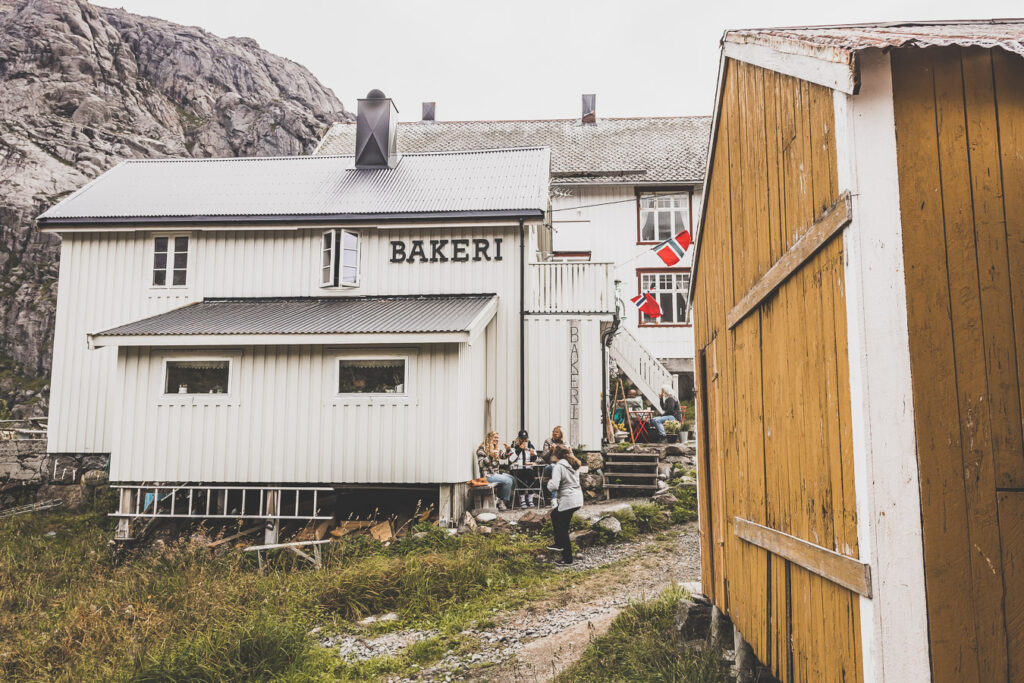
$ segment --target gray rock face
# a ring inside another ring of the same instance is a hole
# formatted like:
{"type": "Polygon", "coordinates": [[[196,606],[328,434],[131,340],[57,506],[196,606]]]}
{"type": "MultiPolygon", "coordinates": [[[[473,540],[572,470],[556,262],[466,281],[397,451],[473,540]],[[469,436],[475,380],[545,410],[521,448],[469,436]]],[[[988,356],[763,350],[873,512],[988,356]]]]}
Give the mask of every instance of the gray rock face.
{"type": "Polygon", "coordinates": [[[354,117],[305,67],[262,50],[249,38],[221,38],[198,29],[89,4],[83,0],[0,0],[0,185],[0,398],[7,401],[15,416],[44,412],[47,398],[57,284],[58,238],[36,232],[33,221],[39,213],[125,158],[289,155],[309,153],[330,123],[354,117]]]}

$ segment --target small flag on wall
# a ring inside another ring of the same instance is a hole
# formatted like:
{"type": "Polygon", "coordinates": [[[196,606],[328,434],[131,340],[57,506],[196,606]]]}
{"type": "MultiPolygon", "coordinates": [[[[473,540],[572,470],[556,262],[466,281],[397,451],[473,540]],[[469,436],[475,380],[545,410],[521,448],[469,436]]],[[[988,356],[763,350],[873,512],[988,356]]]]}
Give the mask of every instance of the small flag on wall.
{"type": "Polygon", "coordinates": [[[672,266],[679,262],[691,244],[691,236],[689,230],[684,230],[670,239],[657,245],[654,249],[659,256],[667,266],[672,266]]]}
{"type": "Polygon", "coordinates": [[[662,315],[662,311],[658,302],[652,293],[649,291],[642,293],[631,300],[641,312],[652,318],[660,318],[662,315]]]}

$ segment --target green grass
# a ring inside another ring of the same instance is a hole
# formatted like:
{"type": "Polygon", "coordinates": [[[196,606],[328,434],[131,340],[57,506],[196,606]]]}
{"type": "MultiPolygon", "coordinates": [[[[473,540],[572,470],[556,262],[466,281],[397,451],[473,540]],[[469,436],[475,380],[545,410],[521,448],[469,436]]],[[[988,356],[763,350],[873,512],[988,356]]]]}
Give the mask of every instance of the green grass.
{"type": "Polygon", "coordinates": [[[674,618],[679,600],[687,594],[681,589],[673,587],[654,600],[631,604],[616,617],[606,634],[592,641],[580,659],[555,680],[559,683],[588,683],[628,681],[650,681],[706,683],[724,683],[729,680],[721,663],[720,653],[715,649],[697,650],[689,649],[681,641],[674,627],[674,618]]]}
{"type": "Polygon", "coordinates": [[[336,657],[319,647],[309,630],[320,625],[323,634],[353,631],[356,619],[393,610],[401,618],[376,630],[413,627],[439,629],[439,643],[416,645],[396,667],[420,662],[456,645],[457,633],[499,610],[513,608],[565,582],[550,566],[534,560],[547,541],[544,537],[462,535],[455,538],[438,529],[421,539],[385,548],[368,538],[332,544],[324,550],[324,570],[314,572],[291,554],[274,556],[265,574],[257,573],[254,556],[233,551],[214,559],[204,547],[189,544],[187,538],[167,548],[154,547],[123,555],[109,544],[114,529],[102,504],[87,513],[37,513],[0,521],[0,680],[115,680],[126,681],[219,680],[308,680],[348,678],[350,672],[336,657]]]}

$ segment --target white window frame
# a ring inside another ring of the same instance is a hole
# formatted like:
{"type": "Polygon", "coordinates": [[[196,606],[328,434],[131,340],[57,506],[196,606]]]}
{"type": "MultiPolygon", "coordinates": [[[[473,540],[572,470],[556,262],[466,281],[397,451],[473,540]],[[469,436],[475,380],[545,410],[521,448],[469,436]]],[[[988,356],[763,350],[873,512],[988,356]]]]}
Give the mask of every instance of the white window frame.
{"type": "Polygon", "coordinates": [[[320,245],[318,256],[319,281],[321,288],[355,288],[360,286],[361,280],[361,236],[358,231],[338,228],[331,228],[321,232],[320,245]],[[346,234],[352,235],[356,240],[356,276],[354,282],[344,282],[344,256],[346,251],[344,244],[346,234]],[[329,277],[325,281],[323,259],[325,253],[329,253],[329,277]],[[325,241],[328,234],[332,235],[332,244],[329,250],[325,246],[325,241]]]}
{"type": "MultiPolygon", "coordinates": [[[[638,269],[638,275],[639,293],[651,291],[661,306],[660,294],[666,292],[677,294],[681,292],[688,294],[689,290],[689,279],[687,279],[686,286],[681,289],[674,288],[670,290],[657,287],[644,287],[644,278],[649,275],[660,279],[661,276],[671,276],[674,283],[677,276],[690,276],[691,272],[689,268],[680,268],[676,269],[638,269]]],[[[639,326],[644,327],[692,327],[692,321],[688,319],[684,322],[675,321],[669,322],[661,322],[662,318],[650,319],[643,312],[639,312],[639,326]]],[[[689,299],[684,310],[690,315],[689,299]]],[[[661,283],[656,281],[657,285],[661,283]]]]}
{"type": "Polygon", "coordinates": [[[335,353],[333,356],[334,376],[333,390],[335,397],[343,399],[405,399],[410,398],[411,354],[395,353],[353,354],[335,353]],[[404,372],[403,393],[371,393],[367,392],[345,393],[340,392],[340,361],[364,361],[366,360],[382,360],[387,361],[400,360],[404,361],[404,372]]]}
{"type": "Polygon", "coordinates": [[[175,233],[153,233],[150,238],[149,251],[148,283],[150,289],[159,290],[175,289],[182,290],[191,287],[194,264],[194,234],[187,232],[177,232],[175,233]],[[174,240],[179,237],[184,237],[189,241],[186,252],[185,285],[173,285],[173,257],[176,252],[173,250],[174,240]],[[164,268],[165,278],[165,284],[159,285],[154,283],[154,274],[158,271],[155,265],[156,249],[156,242],[157,238],[167,238],[168,242],[167,260],[164,268]]]}
{"type": "Polygon", "coordinates": [[[692,215],[692,195],[690,190],[683,189],[675,191],[665,191],[641,193],[638,198],[638,230],[637,234],[638,244],[657,244],[669,239],[686,229],[690,229],[690,223],[692,215]],[[654,213],[654,224],[655,236],[654,240],[644,240],[643,235],[645,216],[650,213],[654,213]],[[669,233],[665,235],[660,234],[661,226],[659,225],[658,214],[662,211],[668,211],[671,217],[669,233]],[[669,207],[659,208],[656,203],[660,199],[668,199],[673,204],[669,207]],[[683,226],[676,225],[675,216],[680,211],[683,215],[683,226]],[[655,206],[648,208],[643,207],[644,200],[655,199],[655,206]]]}
{"type": "Polygon", "coordinates": [[[154,379],[157,387],[157,405],[194,405],[198,404],[239,405],[238,374],[236,369],[240,366],[242,351],[226,351],[218,350],[214,352],[200,351],[165,351],[154,354],[154,358],[157,362],[153,364],[158,374],[154,379]],[[168,363],[176,361],[228,361],[228,381],[225,393],[215,394],[183,394],[166,392],[166,386],[168,363]]]}

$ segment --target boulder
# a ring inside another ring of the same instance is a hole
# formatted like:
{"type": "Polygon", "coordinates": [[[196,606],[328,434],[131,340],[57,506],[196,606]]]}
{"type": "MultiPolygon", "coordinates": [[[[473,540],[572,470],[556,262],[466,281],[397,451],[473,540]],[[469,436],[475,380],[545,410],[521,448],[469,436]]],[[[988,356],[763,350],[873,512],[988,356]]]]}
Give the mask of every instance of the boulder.
{"type": "Polygon", "coordinates": [[[603,483],[601,475],[587,472],[580,475],[580,481],[581,487],[585,490],[596,490],[602,487],[603,483]]]}
{"type": "Polygon", "coordinates": [[[476,529],[478,533],[485,535],[490,535],[493,531],[492,526],[483,525],[479,525],[476,529]]]}
{"type": "Polygon", "coordinates": [[[658,466],[658,477],[662,479],[668,479],[671,475],[673,469],[671,464],[662,462],[658,466]]]}
{"type": "Polygon", "coordinates": [[[82,475],[81,481],[84,486],[95,487],[105,485],[109,482],[109,477],[106,471],[100,470],[91,470],[82,475]]]}
{"type": "Polygon", "coordinates": [[[678,445],[670,444],[665,448],[663,453],[664,457],[669,458],[682,458],[684,454],[683,448],[678,445]]]}
{"type": "Polygon", "coordinates": [[[539,530],[543,525],[546,519],[546,515],[534,510],[529,510],[518,519],[518,525],[525,530],[531,530],[529,531],[539,530]]]}
{"type": "Polygon", "coordinates": [[[476,515],[476,522],[484,524],[492,522],[497,519],[497,515],[495,513],[487,512],[481,512],[476,515]]]}
{"type": "Polygon", "coordinates": [[[475,531],[477,528],[477,521],[469,511],[464,513],[460,526],[470,531],[475,531]]]}
{"type": "Polygon", "coordinates": [[[622,529],[620,521],[614,517],[604,517],[597,522],[596,526],[614,535],[618,535],[622,529]]]}
{"type": "Polygon", "coordinates": [[[667,507],[671,507],[679,502],[676,496],[674,496],[670,491],[664,491],[653,496],[652,499],[657,504],[667,507]]]}
{"type": "Polygon", "coordinates": [[[694,477],[688,476],[683,476],[678,484],[685,486],[690,486],[697,487],[697,481],[694,477]]]}
{"type": "Polygon", "coordinates": [[[711,603],[705,596],[697,594],[688,599],[683,599],[679,602],[674,622],[675,627],[685,641],[704,639],[708,635],[711,621],[711,603]]]}
{"type": "Polygon", "coordinates": [[[657,482],[657,492],[667,491],[669,488],[668,484],[666,481],[659,479],[657,482]]]}
{"type": "Polygon", "coordinates": [[[578,530],[570,533],[570,541],[582,548],[590,547],[598,540],[598,533],[592,529],[586,529],[584,530],[578,530]]]}
{"type": "Polygon", "coordinates": [[[590,471],[600,470],[603,469],[604,461],[602,454],[598,452],[586,453],[585,462],[590,471]]]}

